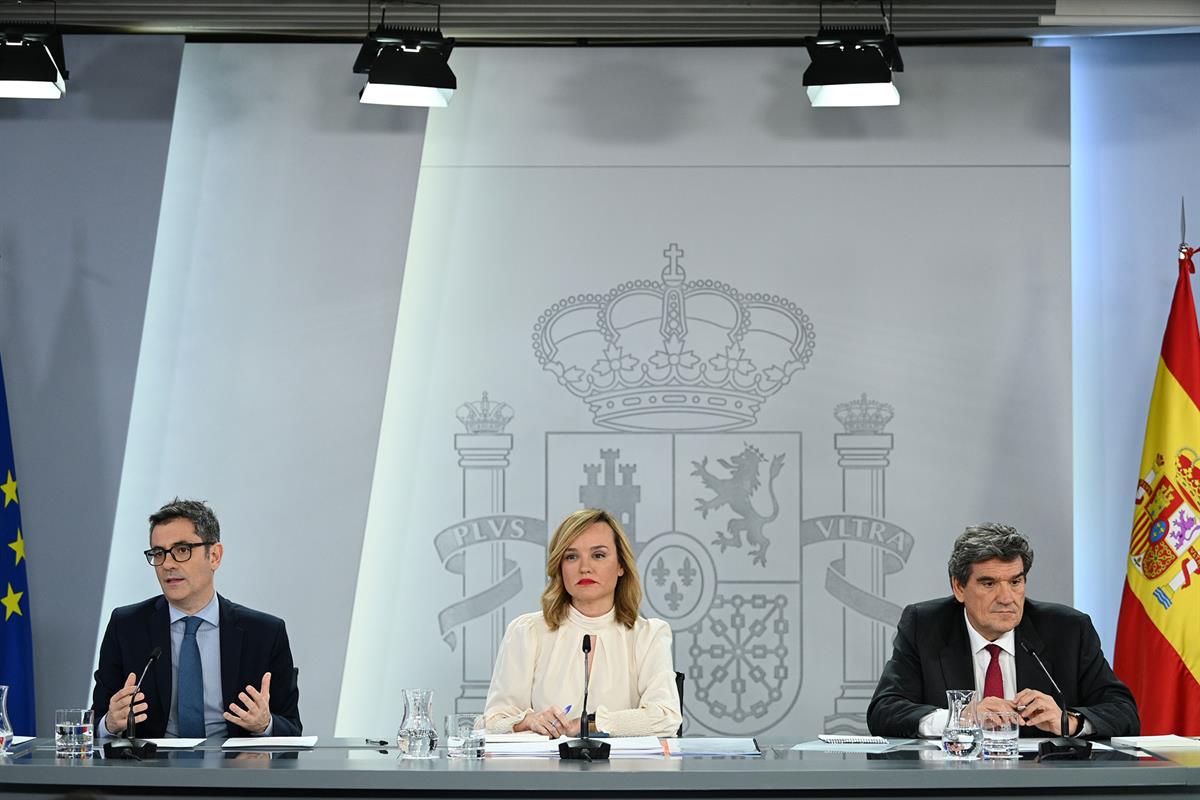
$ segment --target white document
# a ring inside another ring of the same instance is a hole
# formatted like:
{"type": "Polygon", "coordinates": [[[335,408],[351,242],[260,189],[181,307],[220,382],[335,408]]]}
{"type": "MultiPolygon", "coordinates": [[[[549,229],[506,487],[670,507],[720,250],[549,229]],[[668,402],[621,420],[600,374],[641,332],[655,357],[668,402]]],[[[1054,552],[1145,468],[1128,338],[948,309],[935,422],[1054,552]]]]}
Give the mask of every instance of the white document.
{"type": "Polygon", "coordinates": [[[663,739],[663,744],[670,756],[758,756],[762,755],[753,738],[689,737],[687,738],[671,738],[663,739]]]}
{"type": "Polygon", "coordinates": [[[154,743],[158,749],[191,749],[198,746],[204,742],[205,738],[157,738],[142,740],[154,743]]]}
{"type": "Polygon", "coordinates": [[[1114,737],[1110,740],[1113,746],[1132,748],[1137,748],[1152,751],[1163,749],[1177,750],[1182,749],[1200,749],[1200,739],[1170,734],[1166,735],[1114,737]]]}
{"type": "Polygon", "coordinates": [[[540,742],[544,743],[552,740],[543,735],[532,732],[511,732],[507,733],[488,733],[485,738],[488,745],[493,743],[500,744],[526,742],[540,742]]]}
{"type": "Polygon", "coordinates": [[[907,744],[914,740],[908,739],[896,739],[886,740],[884,744],[872,743],[839,743],[827,742],[817,739],[796,744],[790,749],[794,751],[806,751],[844,753],[864,753],[869,754],[887,752],[900,745],[907,744]]]}
{"type": "MultiPolygon", "coordinates": [[[[497,737],[487,736],[485,750],[488,755],[507,757],[559,757],[558,747],[561,742],[571,741],[574,737],[565,736],[554,739],[542,736],[533,741],[523,739],[517,740],[496,740],[497,737]]],[[[662,757],[664,753],[660,740],[655,737],[619,737],[603,738],[597,737],[592,741],[609,743],[610,747],[610,758],[652,756],[662,757]]]]}
{"type": "MultiPolygon", "coordinates": [[[[1018,751],[1022,753],[1036,753],[1041,743],[1049,740],[1049,737],[1018,738],[1018,751]]],[[[1097,741],[1092,741],[1092,749],[1095,751],[1106,751],[1114,749],[1107,744],[1097,741]]]]}
{"type": "Polygon", "coordinates": [[[29,736],[13,736],[13,737],[9,744],[10,747],[14,747],[25,743],[33,740],[37,737],[29,736]]]}
{"type": "Polygon", "coordinates": [[[315,746],[318,740],[318,736],[299,736],[295,737],[283,736],[272,736],[270,737],[252,737],[232,738],[228,739],[222,744],[222,748],[228,749],[251,748],[310,748],[315,746]]]}

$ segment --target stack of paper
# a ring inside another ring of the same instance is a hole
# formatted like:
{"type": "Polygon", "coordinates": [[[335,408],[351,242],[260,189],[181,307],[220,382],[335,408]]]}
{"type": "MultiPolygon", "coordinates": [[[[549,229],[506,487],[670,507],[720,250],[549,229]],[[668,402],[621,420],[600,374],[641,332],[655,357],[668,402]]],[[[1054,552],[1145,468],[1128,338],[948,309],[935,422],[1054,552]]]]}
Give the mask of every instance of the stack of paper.
{"type": "MultiPolygon", "coordinates": [[[[534,734],[530,736],[525,734],[509,734],[505,735],[487,735],[485,749],[486,755],[500,757],[548,758],[559,756],[558,745],[563,742],[570,741],[573,737],[561,737],[553,739],[534,734]]],[[[614,737],[595,739],[610,744],[610,758],[639,757],[651,756],[662,757],[665,753],[659,740],[654,737],[614,737]]]]}
{"type": "Polygon", "coordinates": [[[749,738],[690,737],[688,738],[671,738],[662,740],[663,749],[672,757],[717,756],[741,757],[746,756],[762,756],[754,739],[749,738]]]}
{"type": "Polygon", "coordinates": [[[310,748],[315,746],[318,740],[318,736],[273,736],[271,737],[247,737],[227,739],[222,745],[223,748],[231,749],[252,748],[310,748]]]}
{"type": "Polygon", "coordinates": [[[1160,750],[1170,750],[1174,751],[1200,749],[1200,739],[1169,734],[1165,735],[1114,737],[1110,740],[1112,745],[1119,747],[1136,748],[1151,752],[1156,752],[1160,750]]]}

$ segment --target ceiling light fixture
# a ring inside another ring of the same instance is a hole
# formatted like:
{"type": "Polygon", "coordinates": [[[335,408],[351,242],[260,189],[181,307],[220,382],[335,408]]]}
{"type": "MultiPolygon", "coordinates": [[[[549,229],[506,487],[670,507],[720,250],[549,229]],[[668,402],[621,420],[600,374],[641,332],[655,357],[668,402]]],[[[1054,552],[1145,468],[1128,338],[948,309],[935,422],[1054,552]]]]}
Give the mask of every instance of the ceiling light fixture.
{"type": "MultiPolygon", "coordinates": [[[[369,75],[367,83],[360,92],[360,102],[374,104],[433,107],[446,107],[457,88],[457,81],[447,62],[456,40],[442,36],[440,25],[440,3],[413,2],[412,5],[432,6],[437,9],[436,26],[385,25],[386,3],[383,9],[379,25],[366,36],[353,68],[354,73],[369,75]]],[[[368,29],[370,25],[370,4],[368,0],[368,29]]]]}
{"type": "Polygon", "coordinates": [[[56,26],[56,1],[51,22],[22,24],[14,22],[3,23],[3,38],[0,42],[0,97],[16,98],[60,99],[65,93],[68,76],[65,63],[62,37],[56,26]]]}
{"type": "Polygon", "coordinates": [[[903,71],[903,63],[891,27],[890,11],[884,12],[883,0],[879,0],[881,25],[848,24],[824,25],[822,0],[819,6],[819,29],[816,37],[805,37],[804,42],[812,61],[804,73],[803,81],[813,107],[884,106],[900,105],[899,93],[893,82],[893,73],[903,71]]]}

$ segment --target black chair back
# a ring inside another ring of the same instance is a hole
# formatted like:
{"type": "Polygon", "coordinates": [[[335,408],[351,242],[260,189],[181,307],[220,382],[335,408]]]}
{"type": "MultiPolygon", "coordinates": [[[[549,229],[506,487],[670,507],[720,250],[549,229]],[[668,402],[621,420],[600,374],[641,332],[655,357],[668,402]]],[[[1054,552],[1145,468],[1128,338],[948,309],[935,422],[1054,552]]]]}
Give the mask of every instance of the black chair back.
{"type": "Polygon", "coordinates": [[[675,671],[675,681],[679,700],[681,715],[681,723],[676,733],[676,737],[682,737],[683,733],[683,726],[682,717],[684,701],[684,688],[685,676],[683,672],[675,671]]]}

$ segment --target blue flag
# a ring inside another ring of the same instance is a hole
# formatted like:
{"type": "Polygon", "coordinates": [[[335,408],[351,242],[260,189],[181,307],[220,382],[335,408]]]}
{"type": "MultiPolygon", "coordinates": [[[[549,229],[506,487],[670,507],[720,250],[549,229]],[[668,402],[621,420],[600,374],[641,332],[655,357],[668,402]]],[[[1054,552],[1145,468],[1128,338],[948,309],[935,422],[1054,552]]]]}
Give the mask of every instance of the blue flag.
{"type": "Polygon", "coordinates": [[[33,657],[30,610],[24,535],[22,531],[16,474],[2,364],[0,364],[0,482],[0,604],[0,685],[8,685],[7,708],[14,735],[36,735],[33,657]]]}

